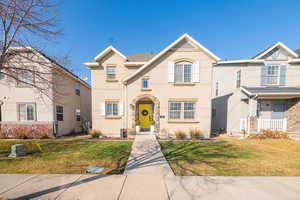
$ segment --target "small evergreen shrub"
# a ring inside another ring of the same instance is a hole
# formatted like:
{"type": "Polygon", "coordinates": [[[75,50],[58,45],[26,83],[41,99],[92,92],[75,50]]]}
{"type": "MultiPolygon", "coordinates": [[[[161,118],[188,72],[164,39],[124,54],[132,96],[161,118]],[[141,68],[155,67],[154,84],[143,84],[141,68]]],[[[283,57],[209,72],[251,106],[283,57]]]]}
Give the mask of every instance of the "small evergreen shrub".
{"type": "Polygon", "coordinates": [[[181,130],[176,130],[174,134],[176,139],[181,140],[182,140],[186,139],[186,135],[187,136],[185,132],[181,130]]]}

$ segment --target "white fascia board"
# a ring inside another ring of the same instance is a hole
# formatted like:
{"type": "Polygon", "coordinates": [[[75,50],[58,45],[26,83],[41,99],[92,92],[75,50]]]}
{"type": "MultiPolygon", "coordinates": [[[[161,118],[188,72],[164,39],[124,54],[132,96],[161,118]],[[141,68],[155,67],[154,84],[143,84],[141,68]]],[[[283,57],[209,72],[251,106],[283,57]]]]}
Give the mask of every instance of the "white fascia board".
{"type": "Polygon", "coordinates": [[[297,54],[292,50],[286,46],[286,45],[281,42],[278,42],[271,47],[261,54],[256,56],[254,59],[258,59],[262,57],[271,51],[275,48],[279,46],[280,46],[288,52],[295,57],[298,57],[298,54],[297,54]]]}
{"type": "Polygon", "coordinates": [[[246,60],[237,60],[221,61],[217,62],[216,65],[221,64],[233,64],[248,63],[262,63],[265,61],[263,60],[259,60],[250,59],[246,60]]]}
{"type": "Polygon", "coordinates": [[[85,62],[84,65],[88,67],[98,67],[99,65],[99,63],[97,62],[85,62]]]}
{"type": "Polygon", "coordinates": [[[109,46],[96,56],[94,59],[96,61],[103,57],[105,55],[110,51],[113,51],[118,54],[124,59],[126,60],[128,58],[112,46],[111,45],[109,46]]]}

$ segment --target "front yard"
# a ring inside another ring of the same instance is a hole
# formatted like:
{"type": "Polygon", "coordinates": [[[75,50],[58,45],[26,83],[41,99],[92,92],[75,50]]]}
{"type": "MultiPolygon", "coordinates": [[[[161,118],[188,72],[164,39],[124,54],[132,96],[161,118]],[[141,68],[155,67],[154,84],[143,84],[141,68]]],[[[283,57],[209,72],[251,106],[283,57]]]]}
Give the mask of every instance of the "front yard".
{"type": "Polygon", "coordinates": [[[161,141],[160,143],[164,154],[176,175],[181,176],[187,176],[191,175],[196,176],[300,176],[300,141],[267,139],[268,140],[240,140],[227,138],[217,141],[161,141]]]}
{"type": "Polygon", "coordinates": [[[104,174],[109,174],[122,173],[131,150],[132,141],[108,141],[85,139],[68,139],[44,140],[0,140],[0,173],[23,173],[46,174],[70,174],[85,173],[85,169],[90,166],[98,166],[105,167],[104,174]],[[27,155],[23,157],[13,158],[8,158],[10,151],[10,147],[14,144],[24,144],[26,149],[27,155]]]}

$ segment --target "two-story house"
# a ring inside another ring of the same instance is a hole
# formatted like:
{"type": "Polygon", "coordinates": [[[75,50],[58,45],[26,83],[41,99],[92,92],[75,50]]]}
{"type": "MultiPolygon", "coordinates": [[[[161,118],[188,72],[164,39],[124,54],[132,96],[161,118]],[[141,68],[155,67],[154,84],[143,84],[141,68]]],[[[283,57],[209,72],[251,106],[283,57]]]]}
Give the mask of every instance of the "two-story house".
{"type": "Polygon", "coordinates": [[[89,85],[77,76],[45,55],[30,47],[17,47],[12,49],[16,54],[12,61],[19,70],[18,77],[18,81],[0,72],[0,128],[9,127],[10,129],[19,125],[24,126],[46,125],[53,131],[54,135],[59,136],[82,131],[82,129],[89,129],[89,125],[91,121],[91,89],[89,85]],[[32,86],[35,85],[41,88],[46,88],[45,91],[38,90],[32,86]],[[33,70],[22,70],[24,68],[33,70]]]}
{"type": "Polygon", "coordinates": [[[213,69],[214,78],[213,83],[213,129],[227,131],[228,134],[248,133],[256,133],[264,129],[291,131],[295,131],[300,130],[300,59],[298,54],[282,43],[278,42],[250,59],[246,60],[220,61],[213,69]]]}
{"type": "Polygon", "coordinates": [[[138,124],[142,131],[148,131],[153,124],[156,133],[163,129],[167,130],[171,135],[176,130],[182,130],[187,132],[193,128],[200,129],[206,137],[210,137],[211,127],[211,112],[212,72],[213,65],[220,59],[187,34],[184,34],[160,52],[156,53],[138,53],[125,56],[111,45],[94,58],[93,62],[86,62],[85,65],[91,69],[92,83],[92,119],[93,129],[97,129],[102,131],[104,135],[115,136],[119,136],[120,129],[125,128],[135,128],[138,124]]]}

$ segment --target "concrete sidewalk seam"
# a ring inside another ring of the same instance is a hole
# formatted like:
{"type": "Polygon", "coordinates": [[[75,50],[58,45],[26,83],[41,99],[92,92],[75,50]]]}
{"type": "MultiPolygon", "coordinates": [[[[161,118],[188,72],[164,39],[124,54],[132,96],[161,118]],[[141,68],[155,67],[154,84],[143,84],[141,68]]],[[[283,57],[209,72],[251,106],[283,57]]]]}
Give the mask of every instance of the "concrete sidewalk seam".
{"type": "Polygon", "coordinates": [[[12,188],[9,188],[6,190],[0,193],[0,195],[1,195],[10,191],[25,183],[31,179],[36,177],[40,175],[36,174],[34,175],[33,175],[27,178],[22,182],[18,184],[15,184],[17,185],[10,187],[12,188]]]}
{"type": "Polygon", "coordinates": [[[117,200],[119,200],[122,194],[127,178],[127,175],[125,175],[124,181],[123,181],[121,189],[119,194],[117,200]]]}
{"type": "Polygon", "coordinates": [[[56,200],[66,191],[71,187],[79,180],[80,180],[80,178],[84,175],[80,175],[75,181],[72,181],[74,182],[69,185],[71,186],[69,186],[62,191],[60,192],[62,193],[60,193],[56,196],[54,200],[56,200]]]}

